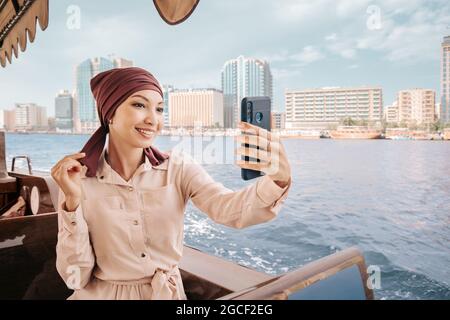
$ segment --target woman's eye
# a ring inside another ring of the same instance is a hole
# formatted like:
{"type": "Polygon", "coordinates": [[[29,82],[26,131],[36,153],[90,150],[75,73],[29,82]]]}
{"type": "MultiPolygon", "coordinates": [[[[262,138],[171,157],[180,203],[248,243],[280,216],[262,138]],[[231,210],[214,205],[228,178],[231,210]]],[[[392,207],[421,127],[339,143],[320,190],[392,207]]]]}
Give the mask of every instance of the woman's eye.
{"type": "Polygon", "coordinates": [[[134,103],[133,106],[140,108],[145,108],[145,105],[144,105],[140,103],[134,103]]]}
{"type": "Polygon", "coordinates": [[[157,108],[157,110],[159,113],[163,113],[164,109],[165,108],[157,108]]]}

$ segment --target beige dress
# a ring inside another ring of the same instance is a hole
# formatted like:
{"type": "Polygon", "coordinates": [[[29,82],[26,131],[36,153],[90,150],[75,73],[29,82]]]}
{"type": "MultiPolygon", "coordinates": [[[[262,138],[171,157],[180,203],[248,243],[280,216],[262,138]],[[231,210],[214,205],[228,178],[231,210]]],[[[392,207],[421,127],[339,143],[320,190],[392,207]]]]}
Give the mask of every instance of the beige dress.
{"type": "Polygon", "coordinates": [[[170,153],[170,158],[158,166],[152,166],[148,159],[137,170],[131,179],[127,182],[109,166],[105,159],[105,150],[100,159],[96,177],[85,177],[86,167],[83,167],[82,182],[83,198],[81,204],[75,212],[67,212],[63,210],[64,195],[60,190],[58,204],[59,227],[57,249],[57,270],[69,288],[74,289],[74,293],[68,299],[186,299],[178,266],[183,253],[184,223],[185,207],[189,199],[215,222],[234,228],[241,228],[269,221],[277,215],[290,187],[280,188],[267,176],[259,178],[252,184],[238,191],[233,191],[214,181],[205,170],[188,155],[174,151],[170,153]]]}

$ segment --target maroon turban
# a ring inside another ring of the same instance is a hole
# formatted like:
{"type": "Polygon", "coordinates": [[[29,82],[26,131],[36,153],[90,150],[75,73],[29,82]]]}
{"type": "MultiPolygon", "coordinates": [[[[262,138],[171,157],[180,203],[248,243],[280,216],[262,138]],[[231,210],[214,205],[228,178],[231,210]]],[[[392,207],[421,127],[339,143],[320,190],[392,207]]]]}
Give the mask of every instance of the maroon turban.
{"type": "MultiPolygon", "coordinates": [[[[84,158],[79,161],[88,168],[86,176],[91,177],[95,176],[100,156],[103,151],[108,131],[108,124],[118,107],[131,95],[136,92],[143,90],[152,90],[158,92],[163,97],[162,89],[157,81],[152,74],[143,69],[134,67],[128,68],[118,68],[103,72],[92,78],[90,83],[92,92],[97,103],[97,109],[101,125],[85,145],[81,151],[87,154],[84,158]]],[[[153,166],[158,165],[170,156],[168,156],[151,146],[143,150],[153,166]]]]}

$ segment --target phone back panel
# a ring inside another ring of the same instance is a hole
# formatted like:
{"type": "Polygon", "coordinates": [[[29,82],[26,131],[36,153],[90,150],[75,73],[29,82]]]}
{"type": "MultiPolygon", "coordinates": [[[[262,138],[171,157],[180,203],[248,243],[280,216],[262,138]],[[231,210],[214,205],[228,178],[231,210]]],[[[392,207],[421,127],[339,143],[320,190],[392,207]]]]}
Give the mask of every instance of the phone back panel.
{"type": "MultiPolygon", "coordinates": [[[[241,121],[246,122],[259,127],[263,128],[268,131],[271,131],[271,101],[269,97],[245,97],[241,103],[241,121]]],[[[250,180],[265,175],[262,172],[248,169],[241,169],[241,175],[244,180],[250,180]]],[[[243,156],[242,159],[248,161],[248,160],[255,161],[256,159],[249,157],[243,156]]],[[[245,145],[247,148],[248,146],[246,143],[245,145]]]]}

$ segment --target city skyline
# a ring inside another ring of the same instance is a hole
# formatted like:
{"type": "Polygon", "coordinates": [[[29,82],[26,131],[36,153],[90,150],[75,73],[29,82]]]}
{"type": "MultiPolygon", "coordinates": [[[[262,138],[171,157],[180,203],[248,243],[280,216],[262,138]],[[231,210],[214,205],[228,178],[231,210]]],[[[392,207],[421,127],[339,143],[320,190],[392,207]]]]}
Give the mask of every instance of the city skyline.
{"type": "Polygon", "coordinates": [[[51,11],[49,28],[17,59],[0,72],[0,108],[7,109],[20,102],[33,102],[47,107],[49,116],[53,115],[53,101],[57,91],[73,87],[73,72],[70,68],[87,56],[107,56],[111,53],[133,60],[137,66],[146,68],[155,74],[161,83],[169,83],[178,88],[220,87],[220,72],[223,62],[241,55],[267,60],[272,68],[274,80],[274,110],[284,110],[284,89],[318,88],[328,86],[352,87],[367,85],[383,87],[385,104],[391,104],[400,90],[407,88],[432,88],[440,97],[440,49],[442,40],[449,32],[448,27],[450,4],[444,1],[379,1],[376,8],[368,1],[362,0],[356,4],[346,0],[334,1],[323,0],[312,3],[305,1],[285,1],[278,3],[267,1],[247,1],[231,4],[225,1],[202,2],[192,17],[186,23],[176,27],[166,26],[146,2],[124,10],[120,3],[110,3],[79,1],[75,3],[63,0],[54,3],[51,11]],[[80,29],[67,28],[68,8],[72,5],[79,6],[81,17],[80,29]],[[246,21],[245,26],[229,23],[229,15],[233,15],[233,21],[246,21]],[[375,20],[379,9],[380,22],[375,20]],[[150,10],[137,10],[142,7],[150,10]]]}

